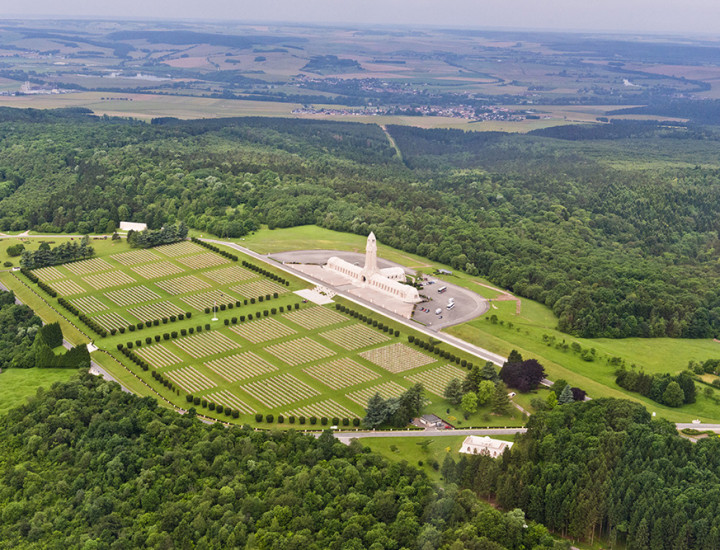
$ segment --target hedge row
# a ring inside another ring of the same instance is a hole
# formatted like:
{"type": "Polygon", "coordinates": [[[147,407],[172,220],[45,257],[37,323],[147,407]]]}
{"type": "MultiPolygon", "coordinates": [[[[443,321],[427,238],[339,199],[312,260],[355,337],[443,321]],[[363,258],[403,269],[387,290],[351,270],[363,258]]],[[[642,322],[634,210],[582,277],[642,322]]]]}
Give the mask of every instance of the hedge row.
{"type": "MultiPolygon", "coordinates": [[[[241,315],[238,317],[233,317],[229,319],[225,319],[224,322],[225,326],[233,325],[247,321],[249,321],[263,317],[267,317],[270,315],[275,315],[278,313],[282,313],[286,310],[284,306],[280,306],[279,308],[272,308],[268,310],[259,311],[254,314],[250,313],[246,315],[241,315]]],[[[297,302],[296,304],[287,306],[287,312],[291,311],[293,308],[297,310],[301,306],[297,302]]]]}
{"type": "MultiPolygon", "coordinates": [[[[158,334],[154,336],[154,340],[157,344],[161,340],[166,340],[175,339],[179,337],[183,337],[196,332],[201,333],[203,330],[202,326],[198,325],[197,327],[191,327],[187,329],[184,328],[179,331],[173,331],[169,333],[158,334]]],[[[117,349],[122,351],[124,349],[131,349],[134,347],[141,347],[143,343],[142,339],[138,339],[133,342],[129,341],[125,344],[121,343],[117,345],[117,349]]],[[[144,340],[145,344],[150,345],[153,341],[153,337],[146,337],[144,340]]],[[[207,324],[203,327],[207,331],[211,330],[211,324],[207,324]]]]}
{"type": "Polygon", "coordinates": [[[220,414],[224,413],[228,417],[232,416],[232,418],[237,419],[240,414],[239,410],[228,407],[212,402],[200,397],[187,394],[186,397],[187,402],[196,406],[201,406],[211,411],[215,411],[220,414]]]}
{"type": "MultiPolygon", "coordinates": [[[[356,418],[350,419],[346,417],[341,419],[338,417],[333,417],[331,420],[326,417],[322,417],[319,419],[321,426],[327,426],[329,422],[334,426],[349,426],[351,422],[354,427],[360,427],[360,419],[356,418]]],[[[276,420],[273,414],[269,414],[263,415],[258,412],[255,416],[256,422],[261,423],[264,421],[267,423],[272,423],[276,421],[281,425],[286,421],[283,415],[278,415],[276,420]]],[[[314,416],[307,418],[304,416],[295,417],[293,414],[287,417],[288,424],[295,424],[296,420],[301,425],[305,425],[308,420],[310,425],[316,425],[318,422],[318,418],[314,416]]]]}
{"type": "Polygon", "coordinates": [[[270,271],[249,262],[243,260],[242,265],[246,268],[256,272],[260,274],[285,286],[289,286],[290,282],[286,279],[270,271]]]}
{"type": "Polygon", "coordinates": [[[422,340],[409,334],[408,339],[409,343],[440,356],[440,357],[457,364],[464,368],[472,369],[473,363],[459,357],[452,353],[437,346],[431,342],[422,340]]]}
{"type": "Polygon", "coordinates": [[[336,303],[335,308],[340,311],[386,333],[399,337],[401,332],[398,330],[393,330],[392,328],[385,324],[369,317],[340,303],[336,303]]]}
{"type": "Polygon", "coordinates": [[[238,256],[225,251],[216,246],[201,240],[195,237],[191,237],[191,241],[212,251],[226,258],[236,262],[239,260],[238,256]]]}

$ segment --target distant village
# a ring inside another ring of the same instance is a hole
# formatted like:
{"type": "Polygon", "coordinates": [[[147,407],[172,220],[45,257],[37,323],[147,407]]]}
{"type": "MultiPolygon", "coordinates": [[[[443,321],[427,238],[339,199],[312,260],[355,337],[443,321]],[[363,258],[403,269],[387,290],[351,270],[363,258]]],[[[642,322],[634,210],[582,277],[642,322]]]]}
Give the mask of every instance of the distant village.
{"type": "Polygon", "coordinates": [[[304,105],[300,108],[294,109],[292,113],[298,115],[356,116],[386,116],[390,115],[403,116],[429,116],[455,118],[477,121],[520,121],[532,116],[527,113],[516,111],[505,107],[495,106],[484,107],[480,109],[467,105],[445,106],[427,105],[415,106],[359,107],[355,108],[339,107],[320,107],[309,105],[304,105]]]}

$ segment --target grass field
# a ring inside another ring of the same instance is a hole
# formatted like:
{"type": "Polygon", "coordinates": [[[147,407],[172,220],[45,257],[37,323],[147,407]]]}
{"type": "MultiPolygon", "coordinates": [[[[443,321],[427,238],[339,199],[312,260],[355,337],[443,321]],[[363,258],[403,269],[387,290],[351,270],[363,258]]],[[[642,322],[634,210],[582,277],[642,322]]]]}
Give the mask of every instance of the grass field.
{"type": "MultiPolygon", "coordinates": [[[[389,437],[359,438],[360,443],[381,454],[390,460],[396,462],[406,461],[409,465],[418,467],[427,473],[433,481],[444,484],[441,476],[440,469],[435,469],[432,464],[434,460],[441,467],[445,457],[449,456],[457,461],[461,456],[459,452],[462,442],[466,436],[439,436],[434,438],[412,437],[389,437]],[[426,446],[421,444],[429,439],[433,442],[426,446]]],[[[515,435],[499,435],[492,438],[514,442],[515,435]]]]}
{"type": "MultiPolygon", "coordinates": [[[[506,357],[512,349],[518,349],[524,356],[537,358],[545,367],[551,379],[564,378],[574,385],[585,389],[591,397],[605,396],[631,399],[641,402],[660,416],[677,421],[687,421],[697,418],[709,421],[720,421],[720,405],[700,395],[696,403],[679,409],[672,409],[648,400],[637,394],[623,390],[614,383],[614,368],[606,361],[612,357],[619,357],[629,366],[634,364],[648,372],[677,372],[683,370],[690,360],[703,360],[720,356],[720,344],[709,339],[699,340],[660,338],[650,339],[635,338],[621,339],[588,339],[576,338],[556,330],[557,319],[549,308],[531,300],[521,299],[521,314],[517,317],[515,301],[493,302],[491,311],[485,316],[472,321],[446,330],[446,332],[506,357]],[[555,342],[578,343],[583,348],[596,348],[598,359],[593,362],[582,361],[578,354],[549,347],[543,340],[544,334],[555,338],[555,342]],[[503,323],[492,324],[484,319],[493,314],[503,323]]],[[[366,239],[362,236],[333,231],[314,226],[303,226],[294,228],[270,230],[262,229],[238,242],[256,252],[269,253],[295,249],[333,249],[360,252],[364,249],[366,239]]],[[[430,273],[436,268],[453,269],[447,266],[378,243],[378,256],[430,273]]],[[[489,299],[496,299],[502,293],[480,285],[494,285],[480,278],[457,272],[452,276],[441,276],[437,278],[471,289],[489,299]]]]}
{"type": "MultiPolygon", "coordinates": [[[[189,242],[144,251],[130,250],[124,241],[98,241],[98,257],[35,272],[89,317],[114,332],[103,339],[20,273],[3,272],[0,279],[38,310],[47,322],[64,315],[68,332],[74,331],[76,341],[92,339],[102,349],[92,356],[123,385],[138,394],[165,398],[178,407],[187,408],[186,393],[242,412],[239,421],[255,424],[254,413],[281,415],[351,418],[363,417],[366,401],[378,390],[385,396],[398,395],[418,380],[435,387],[435,393],[427,393],[427,409],[438,413],[449,410],[438,386],[445,383],[448,360],[408,345],[407,336],[416,332],[344,300],[339,301],[390,327],[385,332],[330,307],[304,303],[290,291],[305,286],[302,282],[284,274],[292,282],[287,287],[189,242]],[[150,364],[150,371],[144,372],[116,349],[118,344],[133,343],[133,351],[150,364]],[[191,311],[192,318],[132,329],[128,326],[185,311],[191,311]],[[211,305],[210,298],[241,305],[217,312],[218,322],[204,308],[211,305]],[[152,372],[160,373],[175,386],[172,391],[152,378],[152,372]],[[262,302],[254,294],[279,290],[278,298],[262,302]],[[164,337],[173,330],[179,334],[177,338],[164,337]],[[254,317],[242,322],[240,316],[254,317]]],[[[467,420],[467,425],[517,425],[523,421],[518,413],[504,418],[490,418],[485,410],[467,420]]],[[[228,417],[200,405],[197,412],[226,421],[228,417]]],[[[472,362],[472,357],[454,349],[455,354],[472,362]]],[[[309,422],[296,428],[321,428],[321,422],[312,427],[309,422]]]]}
{"type": "Polygon", "coordinates": [[[66,382],[78,373],[75,369],[45,369],[34,368],[30,369],[8,369],[0,373],[0,394],[2,398],[0,402],[0,415],[15,407],[22,405],[29,397],[34,396],[39,388],[49,388],[54,382],[66,382]]]}

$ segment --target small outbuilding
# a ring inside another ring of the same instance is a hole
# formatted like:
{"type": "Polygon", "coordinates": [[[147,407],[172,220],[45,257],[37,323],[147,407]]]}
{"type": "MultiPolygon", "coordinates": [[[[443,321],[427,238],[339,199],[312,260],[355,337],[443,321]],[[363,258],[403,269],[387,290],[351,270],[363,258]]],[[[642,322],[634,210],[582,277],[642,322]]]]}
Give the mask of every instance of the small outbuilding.
{"type": "Polygon", "coordinates": [[[467,454],[483,454],[488,455],[493,458],[500,456],[506,448],[511,448],[514,443],[501,440],[493,439],[488,436],[471,436],[466,437],[459,452],[467,454]]]}

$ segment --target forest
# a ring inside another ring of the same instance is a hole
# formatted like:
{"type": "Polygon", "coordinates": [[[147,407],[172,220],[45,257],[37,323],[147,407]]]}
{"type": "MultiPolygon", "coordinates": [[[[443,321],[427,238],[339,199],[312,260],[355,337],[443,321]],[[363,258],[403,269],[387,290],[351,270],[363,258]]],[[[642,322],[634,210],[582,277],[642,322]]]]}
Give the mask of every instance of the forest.
{"type": "Polygon", "coordinates": [[[117,385],[80,372],[76,379],[40,391],[29,403],[0,417],[0,518],[0,547],[129,549],[145,547],[162,548],[358,549],[365,550],[416,548],[423,550],[472,548],[481,550],[568,549],[569,543],[552,539],[545,527],[525,518],[522,510],[498,511],[467,490],[452,486],[445,490],[436,489],[424,473],[404,462],[392,463],[355,442],[346,447],[327,432],[317,439],[294,431],[256,431],[246,428],[202,424],[191,411],[183,416],[158,406],[155,400],[124,393],[117,385]]]}
{"type": "Polygon", "coordinates": [[[80,110],[46,112],[0,109],[0,230],[36,230],[44,232],[101,233],[123,221],[146,222],[152,231],[181,221],[189,227],[224,237],[242,237],[265,223],[271,228],[310,224],[363,235],[373,230],[381,242],[484,277],[502,287],[552,307],[562,331],[585,337],[662,337],[706,338],[720,335],[720,219],[720,170],[698,161],[717,157],[717,135],[711,129],[634,123],[522,135],[387,126],[397,150],[378,125],[270,118],[195,120],[159,119],[150,125],[125,120],[93,117],[80,110]]]}
{"type": "Polygon", "coordinates": [[[693,443],[677,434],[675,426],[664,420],[654,420],[643,406],[626,400],[597,399],[587,402],[557,406],[550,412],[536,413],[530,417],[527,433],[519,437],[511,450],[506,450],[500,462],[480,455],[464,458],[457,464],[448,459],[441,470],[447,478],[486,497],[493,497],[503,509],[522,508],[528,517],[570,537],[591,541],[602,534],[610,544],[625,543],[628,548],[641,550],[714,549],[720,547],[720,531],[716,521],[720,499],[720,442],[716,436],[693,443]]]}

